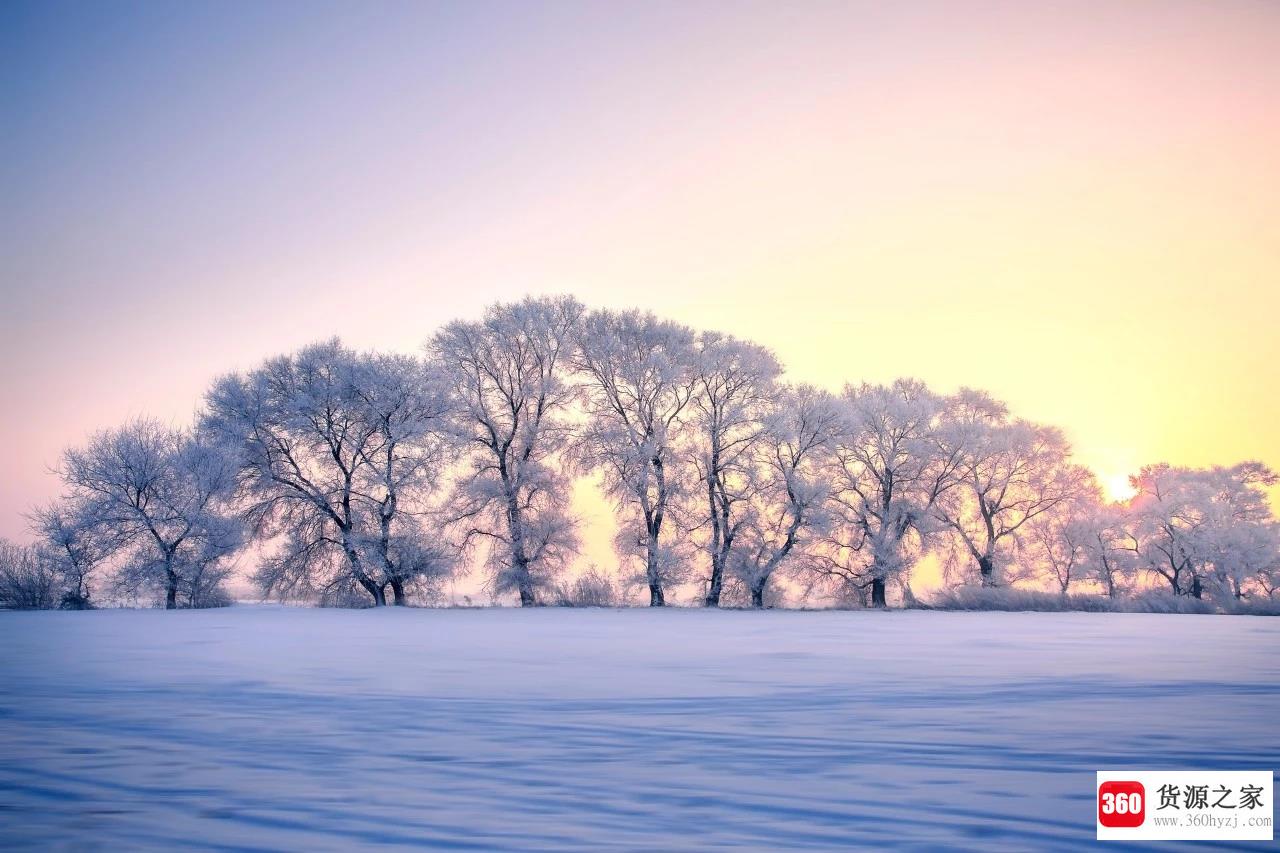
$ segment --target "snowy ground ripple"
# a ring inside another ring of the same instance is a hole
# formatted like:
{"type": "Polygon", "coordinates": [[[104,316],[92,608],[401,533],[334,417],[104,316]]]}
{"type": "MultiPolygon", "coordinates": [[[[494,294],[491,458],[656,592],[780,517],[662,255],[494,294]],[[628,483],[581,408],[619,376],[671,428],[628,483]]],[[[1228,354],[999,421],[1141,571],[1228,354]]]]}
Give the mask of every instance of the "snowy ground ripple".
{"type": "Polygon", "coordinates": [[[1074,850],[1093,839],[1093,771],[1104,767],[1275,769],[1280,763],[1274,723],[1280,716],[1280,620],[1242,617],[1049,614],[855,613],[516,610],[360,612],[241,607],[206,613],[129,612],[0,614],[0,846],[15,848],[253,850],[417,847],[534,850],[844,849],[1074,850]]]}

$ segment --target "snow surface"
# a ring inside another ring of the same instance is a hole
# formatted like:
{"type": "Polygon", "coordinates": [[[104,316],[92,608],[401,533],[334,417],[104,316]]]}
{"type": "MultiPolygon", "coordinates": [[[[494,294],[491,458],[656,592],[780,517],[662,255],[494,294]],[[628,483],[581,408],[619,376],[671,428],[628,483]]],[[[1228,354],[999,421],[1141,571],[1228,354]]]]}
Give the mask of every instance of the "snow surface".
{"type": "Polygon", "coordinates": [[[0,847],[212,850],[389,848],[428,845],[457,849],[833,849],[852,845],[891,849],[1077,849],[1094,838],[1094,770],[1104,768],[1275,768],[1280,765],[1280,618],[1061,613],[593,611],[546,609],[332,611],[265,606],[201,612],[0,613],[0,847]]]}

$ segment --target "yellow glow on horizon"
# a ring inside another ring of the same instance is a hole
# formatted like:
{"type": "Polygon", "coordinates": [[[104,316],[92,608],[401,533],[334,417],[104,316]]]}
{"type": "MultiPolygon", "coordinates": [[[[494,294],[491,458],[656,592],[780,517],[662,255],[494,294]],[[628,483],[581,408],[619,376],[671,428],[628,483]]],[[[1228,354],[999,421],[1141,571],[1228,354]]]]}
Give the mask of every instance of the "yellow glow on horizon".
{"type": "Polygon", "coordinates": [[[1127,501],[1136,494],[1136,490],[1132,485],[1129,479],[1129,475],[1124,473],[1104,476],[1100,476],[1099,480],[1103,488],[1105,498],[1110,502],[1117,503],[1127,501]]]}

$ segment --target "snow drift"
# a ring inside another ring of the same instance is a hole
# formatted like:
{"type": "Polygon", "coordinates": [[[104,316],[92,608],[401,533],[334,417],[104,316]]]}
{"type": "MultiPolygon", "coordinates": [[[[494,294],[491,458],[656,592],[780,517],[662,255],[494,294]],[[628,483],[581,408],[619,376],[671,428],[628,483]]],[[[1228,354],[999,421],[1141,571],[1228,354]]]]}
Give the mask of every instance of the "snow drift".
{"type": "Polygon", "coordinates": [[[989,849],[1074,850],[1093,839],[1093,771],[1103,768],[1273,768],[1280,765],[1274,722],[1280,715],[1280,620],[1180,615],[536,609],[343,611],[235,606],[204,612],[120,611],[0,613],[0,753],[0,837],[17,848],[100,845],[108,849],[319,850],[430,845],[456,849],[828,849],[852,845],[911,850],[943,844],[989,849]]]}

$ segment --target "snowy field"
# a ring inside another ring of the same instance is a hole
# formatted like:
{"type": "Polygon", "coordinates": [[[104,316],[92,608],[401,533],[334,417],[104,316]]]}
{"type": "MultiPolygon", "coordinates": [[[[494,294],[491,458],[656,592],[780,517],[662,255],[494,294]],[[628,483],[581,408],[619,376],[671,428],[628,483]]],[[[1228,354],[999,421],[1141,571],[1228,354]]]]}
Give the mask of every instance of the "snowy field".
{"type": "Polygon", "coordinates": [[[1083,614],[483,610],[340,611],[239,607],[205,612],[0,613],[0,847],[38,849],[337,850],[371,848],[641,850],[837,848],[1073,850],[1094,838],[1094,770],[1108,767],[1273,769],[1280,766],[1280,618],[1083,614]]]}

